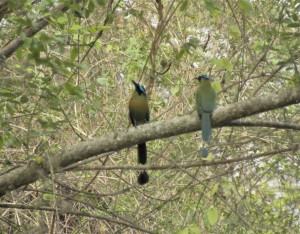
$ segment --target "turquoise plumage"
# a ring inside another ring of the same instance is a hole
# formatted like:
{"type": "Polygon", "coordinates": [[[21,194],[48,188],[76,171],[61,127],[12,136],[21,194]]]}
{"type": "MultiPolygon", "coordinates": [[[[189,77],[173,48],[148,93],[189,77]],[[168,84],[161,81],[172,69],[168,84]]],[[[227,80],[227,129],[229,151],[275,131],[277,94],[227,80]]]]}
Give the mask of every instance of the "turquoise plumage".
{"type": "MultiPolygon", "coordinates": [[[[196,91],[196,107],[198,114],[201,119],[201,123],[202,137],[203,141],[206,142],[212,139],[212,138],[211,115],[214,110],[216,106],[216,93],[212,86],[211,85],[210,78],[206,75],[199,75],[199,76],[195,78],[199,81],[199,85],[196,91]]],[[[206,148],[202,148],[202,156],[205,157],[209,154],[206,148]]]]}

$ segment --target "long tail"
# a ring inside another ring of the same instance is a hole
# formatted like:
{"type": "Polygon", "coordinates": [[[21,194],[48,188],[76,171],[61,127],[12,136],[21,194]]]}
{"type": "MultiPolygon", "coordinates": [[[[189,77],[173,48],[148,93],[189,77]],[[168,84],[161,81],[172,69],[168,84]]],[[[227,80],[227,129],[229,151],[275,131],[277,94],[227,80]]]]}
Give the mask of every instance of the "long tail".
{"type": "Polygon", "coordinates": [[[146,171],[143,171],[142,173],[141,171],[138,177],[138,184],[142,185],[146,184],[149,180],[149,177],[146,171]]]}
{"type": "Polygon", "coordinates": [[[143,164],[143,165],[146,164],[147,160],[147,152],[146,143],[140,143],[142,144],[138,144],[138,163],[143,164]]]}
{"type": "Polygon", "coordinates": [[[204,141],[208,141],[212,139],[211,121],[210,114],[210,113],[203,112],[201,115],[201,124],[202,134],[202,138],[204,141]]]}
{"type": "MultiPolygon", "coordinates": [[[[140,143],[142,144],[138,144],[138,163],[145,165],[147,161],[147,150],[146,143],[140,143]]],[[[138,177],[138,184],[142,185],[146,184],[149,180],[149,177],[146,171],[144,170],[142,173],[141,171],[138,177]]]]}

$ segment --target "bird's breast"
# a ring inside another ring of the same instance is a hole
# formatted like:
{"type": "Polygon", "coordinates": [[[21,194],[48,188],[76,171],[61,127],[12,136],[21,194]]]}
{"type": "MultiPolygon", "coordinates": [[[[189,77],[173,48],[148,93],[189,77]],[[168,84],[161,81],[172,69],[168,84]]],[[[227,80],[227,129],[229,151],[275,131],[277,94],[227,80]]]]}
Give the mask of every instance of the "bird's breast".
{"type": "Polygon", "coordinates": [[[129,108],[130,114],[135,121],[137,121],[137,123],[142,123],[147,121],[148,106],[148,102],[146,98],[147,97],[140,97],[136,98],[132,98],[129,103],[129,108]]]}

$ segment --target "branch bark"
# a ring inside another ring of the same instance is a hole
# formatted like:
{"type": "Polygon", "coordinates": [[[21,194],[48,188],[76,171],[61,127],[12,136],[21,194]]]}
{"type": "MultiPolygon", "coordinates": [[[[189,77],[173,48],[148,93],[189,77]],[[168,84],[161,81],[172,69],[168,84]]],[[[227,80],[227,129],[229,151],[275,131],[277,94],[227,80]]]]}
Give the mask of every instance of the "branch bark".
{"type": "MultiPolygon", "coordinates": [[[[19,48],[24,44],[24,40],[19,37],[17,37],[17,38],[11,41],[4,47],[0,49],[0,63],[1,63],[9,57],[19,48]]],[[[50,17],[46,17],[35,20],[33,23],[33,26],[29,28],[24,29],[23,32],[26,36],[27,37],[31,38],[44,28],[50,23],[50,17]]],[[[60,5],[51,11],[51,15],[54,15],[58,13],[56,12],[66,12],[69,8],[64,5],[60,5]]],[[[80,2],[80,0],[77,0],[73,2],[76,3],[80,2]]]]}
{"type": "MultiPolygon", "coordinates": [[[[97,138],[70,146],[50,157],[50,161],[45,160],[42,164],[38,164],[33,161],[29,162],[28,164],[10,171],[0,176],[0,198],[7,192],[28,184],[42,178],[51,171],[60,173],[61,169],[79,161],[89,158],[96,155],[119,150],[130,147],[139,143],[178,135],[195,131],[200,129],[200,121],[196,113],[192,113],[194,114],[177,117],[170,120],[153,122],[134,128],[134,127],[115,133],[108,134],[97,138]]],[[[232,104],[216,109],[213,114],[212,118],[213,128],[226,126],[232,121],[259,113],[294,104],[300,103],[300,87],[296,87],[282,90],[276,93],[257,97],[244,101],[232,104]]]]}
{"type": "Polygon", "coordinates": [[[122,225],[126,227],[130,227],[137,230],[147,233],[151,233],[155,234],[156,232],[146,229],[131,222],[126,222],[115,218],[111,218],[103,216],[96,214],[91,214],[91,213],[74,210],[68,209],[55,208],[46,206],[34,206],[21,204],[3,203],[1,205],[0,203],[0,208],[13,209],[20,209],[38,211],[36,210],[44,211],[57,212],[61,214],[68,214],[85,217],[89,217],[97,219],[106,221],[106,222],[118,224],[122,225]]]}

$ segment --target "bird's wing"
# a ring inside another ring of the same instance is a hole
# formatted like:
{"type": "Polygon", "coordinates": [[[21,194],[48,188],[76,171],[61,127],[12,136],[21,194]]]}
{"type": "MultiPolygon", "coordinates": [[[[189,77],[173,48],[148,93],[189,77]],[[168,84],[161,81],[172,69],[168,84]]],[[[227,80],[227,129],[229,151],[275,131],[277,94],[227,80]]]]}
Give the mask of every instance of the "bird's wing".
{"type": "Polygon", "coordinates": [[[205,93],[205,95],[202,95],[201,103],[202,111],[209,113],[212,113],[215,108],[216,104],[216,94],[214,90],[212,89],[205,93]]]}

